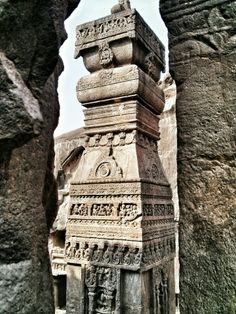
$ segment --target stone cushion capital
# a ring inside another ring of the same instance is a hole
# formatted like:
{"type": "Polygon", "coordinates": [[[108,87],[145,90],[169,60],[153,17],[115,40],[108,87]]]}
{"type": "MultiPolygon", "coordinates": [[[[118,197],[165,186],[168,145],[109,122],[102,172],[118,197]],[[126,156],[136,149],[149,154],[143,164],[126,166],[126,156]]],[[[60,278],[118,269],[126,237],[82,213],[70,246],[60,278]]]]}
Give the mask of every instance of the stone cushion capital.
{"type": "Polygon", "coordinates": [[[135,9],[127,9],[94,21],[77,26],[76,32],[77,40],[76,38],[75,58],[82,56],[86,67],[90,72],[94,72],[104,68],[112,68],[128,64],[135,64],[142,68],[147,73],[156,81],[159,81],[160,72],[165,69],[165,50],[163,45],[155,34],[135,9]]]}

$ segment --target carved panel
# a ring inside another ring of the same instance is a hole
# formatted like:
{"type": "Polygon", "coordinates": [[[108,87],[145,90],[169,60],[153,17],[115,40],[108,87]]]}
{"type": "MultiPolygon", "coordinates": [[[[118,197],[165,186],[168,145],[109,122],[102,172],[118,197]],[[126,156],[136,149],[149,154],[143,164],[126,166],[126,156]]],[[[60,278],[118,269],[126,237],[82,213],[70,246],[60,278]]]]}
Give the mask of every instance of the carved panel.
{"type": "Polygon", "coordinates": [[[154,294],[155,314],[170,314],[170,310],[169,291],[169,281],[167,273],[164,269],[158,268],[160,269],[154,268],[153,270],[153,274],[154,294]]]}
{"type": "Polygon", "coordinates": [[[85,283],[86,289],[86,297],[87,309],[86,313],[91,314],[108,314],[115,313],[119,314],[120,304],[120,274],[118,270],[111,268],[99,267],[91,266],[86,269],[85,283]]]}
{"type": "Polygon", "coordinates": [[[113,178],[111,177],[118,179],[122,178],[123,175],[121,167],[119,167],[114,157],[115,156],[101,156],[95,167],[96,168],[92,170],[90,174],[90,179],[94,178],[95,179],[102,179],[113,178]]]}
{"type": "Polygon", "coordinates": [[[137,204],[129,203],[122,202],[117,204],[113,204],[109,202],[110,203],[92,203],[91,205],[83,204],[72,204],[70,208],[70,215],[77,216],[83,216],[79,219],[90,217],[90,219],[93,219],[93,217],[97,217],[102,216],[103,218],[112,216],[117,218],[119,220],[124,220],[128,219],[132,216],[132,219],[136,218],[138,214],[137,204]]]}

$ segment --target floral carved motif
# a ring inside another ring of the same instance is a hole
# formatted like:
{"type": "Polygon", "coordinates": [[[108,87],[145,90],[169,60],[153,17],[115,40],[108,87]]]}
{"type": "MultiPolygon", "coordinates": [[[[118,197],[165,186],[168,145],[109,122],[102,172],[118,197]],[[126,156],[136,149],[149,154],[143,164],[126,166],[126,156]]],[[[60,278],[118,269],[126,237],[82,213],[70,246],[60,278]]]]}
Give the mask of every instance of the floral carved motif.
{"type": "Polygon", "coordinates": [[[112,166],[110,162],[103,162],[97,167],[96,172],[96,176],[99,177],[107,177],[111,174],[112,166]]]}

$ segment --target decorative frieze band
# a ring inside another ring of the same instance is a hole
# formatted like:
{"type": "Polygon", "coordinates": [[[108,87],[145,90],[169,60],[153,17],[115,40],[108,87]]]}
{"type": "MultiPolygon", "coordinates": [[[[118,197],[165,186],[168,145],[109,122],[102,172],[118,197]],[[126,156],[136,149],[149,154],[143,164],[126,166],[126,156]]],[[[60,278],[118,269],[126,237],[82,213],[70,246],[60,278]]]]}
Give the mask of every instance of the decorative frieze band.
{"type": "Polygon", "coordinates": [[[171,237],[165,238],[157,242],[151,242],[144,244],[143,248],[137,246],[133,247],[126,245],[112,245],[107,244],[103,245],[94,243],[86,242],[79,238],[71,237],[70,241],[66,243],[66,248],[65,250],[67,262],[72,263],[83,264],[81,263],[92,265],[124,268],[128,269],[144,267],[155,264],[161,261],[162,259],[170,257],[172,258],[175,251],[175,240],[174,235],[171,237]]]}
{"type": "Polygon", "coordinates": [[[126,203],[122,203],[117,205],[109,203],[97,204],[99,203],[95,203],[90,205],[86,204],[72,204],[70,210],[70,215],[77,216],[81,218],[81,216],[85,218],[86,217],[112,217],[110,216],[123,218],[124,217],[136,217],[138,213],[137,208],[137,204],[126,203]]]}
{"type": "Polygon", "coordinates": [[[138,210],[138,205],[133,203],[126,203],[122,202],[117,204],[109,203],[94,203],[90,204],[82,203],[72,204],[70,208],[70,214],[74,219],[76,215],[81,219],[85,219],[89,217],[89,219],[96,217],[114,217],[122,219],[126,217],[127,218],[132,217],[133,220],[139,215],[145,216],[162,217],[162,216],[166,217],[174,215],[174,208],[173,204],[143,204],[142,209],[138,210]]]}
{"type": "Polygon", "coordinates": [[[138,130],[134,130],[130,132],[127,132],[123,131],[118,133],[98,134],[87,136],[85,140],[85,146],[88,147],[100,147],[113,146],[113,147],[129,145],[133,143],[138,143],[136,144],[144,148],[148,148],[152,150],[153,150],[156,154],[158,149],[157,144],[157,140],[147,135],[137,131],[138,130]]]}
{"type": "Polygon", "coordinates": [[[79,198],[85,196],[89,196],[93,197],[102,196],[111,197],[119,195],[129,196],[132,195],[140,195],[140,194],[149,196],[158,197],[162,196],[162,198],[170,198],[172,195],[171,191],[169,188],[169,184],[160,185],[149,183],[142,182],[141,180],[129,180],[125,181],[120,179],[116,181],[114,179],[109,182],[104,183],[104,181],[99,181],[95,183],[91,181],[92,182],[72,182],[70,188],[70,195],[74,198],[78,197],[79,198]]]}

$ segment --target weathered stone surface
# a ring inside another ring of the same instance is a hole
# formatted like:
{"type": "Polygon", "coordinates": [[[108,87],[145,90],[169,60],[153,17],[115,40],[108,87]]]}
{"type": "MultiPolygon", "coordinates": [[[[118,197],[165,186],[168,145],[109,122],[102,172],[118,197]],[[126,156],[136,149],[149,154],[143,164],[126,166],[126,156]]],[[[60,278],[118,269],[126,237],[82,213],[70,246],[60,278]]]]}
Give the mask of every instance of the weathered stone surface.
{"type": "Polygon", "coordinates": [[[151,110],[158,114],[162,113],[164,106],[164,98],[157,85],[149,75],[144,72],[136,65],[128,65],[112,69],[105,69],[102,71],[98,71],[80,79],[77,88],[77,93],[79,101],[87,107],[94,101],[106,101],[106,99],[125,97],[132,96],[136,94],[142,99],[142,98],[146,100],[151,110]]]}
{"type": "Polygon", "coordinates": [[[0,60],[1,64],[0,68],[1,86],[1,105],[0,124],[1,126],[0,141],[14,139],[22,137],[28,134],[33,136],[39,134],[41,130],[40,127],[43,120],[38,100],[33,96],[15,67],[14,63],[9,60],[3,53],[0,53],[0,60]]]}
{"type": "Polygon", "coordinates": [[[19,1],[0,1],[0,78],[1,82],[0,87],[1,104],[0,115],[0,213],[0,293],[1,297],[0,306],[1,314],[11,314],[54,313],[50,267],[47,246],[47,235],[56,213],[57,201],[56,184],[52,173],[53,159],[53,132],[57,124],[58,113],[57,86],[58,77],[62,70],[62,65],[58,58],[58,50],[65,37],[65,33],[63,25],[69,7],[74,6],[80,1],[63,1],[59,3],[55,1],[19,1]]]}
{"type": "Polygon", "coordinates": [[[236,219],[236,187],[235,140],[236,124],[235,63],[236,59],[235,48],[235,28],[236,6],[235,1],[184,1],[180,4],[174,1],[161,1],[161,9],[163,17],[169,30],[170,44],[170,69],[178,87],[177,108],[178,140],[178,184],[180,203],[180,267],[181,313],[194,313],[198,314],[219,313],[235,313],[236,309],[235,287],[236,283],[236,239],[235,235],[236,219]]]}

